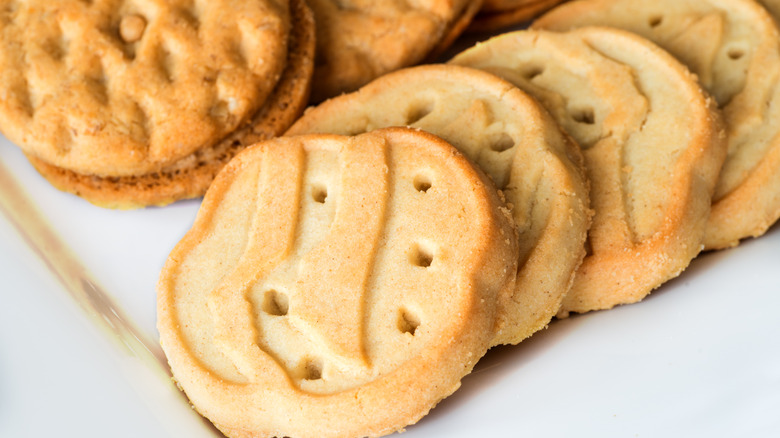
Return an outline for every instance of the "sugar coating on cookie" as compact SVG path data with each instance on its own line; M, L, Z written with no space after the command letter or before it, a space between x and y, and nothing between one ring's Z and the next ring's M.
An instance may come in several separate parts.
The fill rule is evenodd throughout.
M563 30L589 25L607 25L632 31L649 39L671 53L694 72L703 86L715 97L723 112L728 131L728 152L713 200L713 206L704 241L706 249L716 249L737 245L740 239L761 235L780 218L780 98L780 31L768 12L753 0L664 0L640 3L629 0L593 0L567 3L539 19L533 27L555 30Z
M584 241L590 221L587 190L580 151L559 129L547 113L528 95L497 76L474 69L451 65L427 65L400 70L377 79L356 92L334 98L308 110L290 129L289 134L314 133L354 134L390 126L412 126L442 137L480 166L502 190L511 209L520 235L519 266L515 291L500 298L494 344L517 343L546 326L558 310L561 302L584 255Z
M465 14L472 15L477 11L472 6L482 0L433 0L422 2L410 2L398 0L312 0L310 4L314 11L317 24L317 60L312 91L312 99L317 102L347 92L351 92L382 74L421 62L433 51L442 51L441 40L452 41L463 26L451 26Z
M248 120L271 93L285 65L290 22L287 0L217 1L152 0L147 2L110 0L82 1L78 0L36 1L6 2L0 12L0 130L24 151L52 165L82 173L103 176L134 175L154 171L224 137Z
M158 329L174 376L197 410L229 436L378 436L402 429L422 417L440 400L453 392L490 345L498 295L513 286L518 242L510 216L489 180L452 146L429 134L402 127L353 137L322 135L277 138L244 150L222 170L207 193L193 227L171 253L158 282Z
M691 74L682 65L649 41L624 31L607 28L585 28L567 33L524 31L503 34L457 56L450 62L483 69L502 76L537 98L561 125L582 146L591 187L590 198L595 214L588 238L588 252L561 309L560 315L607 308L640 300L665 281L678 275L700 251L712 193L725 153L721 122L713 102L702 91Z

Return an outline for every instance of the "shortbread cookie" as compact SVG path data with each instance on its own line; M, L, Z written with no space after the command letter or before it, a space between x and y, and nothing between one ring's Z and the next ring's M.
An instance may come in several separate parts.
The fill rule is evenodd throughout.
M463 18L474 14L482 0L433 0L425 2L409 2L398 0L311 0L310 4L314 10L317 27L317 56L311 100L318 102L341 93L353 91L375 78L387 72L418 63L435 52L439 53L443 50L442 41L451 42L463 28Z
M579 150L558 128L546 112L531 98L507 82L493 75L473 69L449 65L430 65L406 69L383 76L354 93L334 98L308 111L290 128L289 134L314 133L354 134L382 127L409 125L436 134L455 146L480 166L503 192L511 206L520 236L519 267L515 291L500 297L494 344L517 343L548 324L557 311L584 254L583 244L590 221L586 182Z
M377 436L397 431L418 420L443 398L452 393L488 347L495 316L497 296L513 286L518 244L511 218L490 181L449 144L432 135L403 127L351 137L320 135L276 138L245 149L220 172L206 195L193 227L170 254L158 284L158 328L174 377L197 409L229 437L340 437Z
M470 32L478 32L485 33L492 32L515 25L529 21L550 9L563 2L564 0L522 0L518 1L504 1L496 2L489 8L485 7L474 17L467 30Z
M776 85L780 79L780 32L771 16L754 0L662 0L643 2L627 0L592 0L565 4L541 18L534 27L563 30L586 25L600 24L627 29L648 38L670 52L685 64L698 76L701 83L716 99L722 109L728 129L728 154L714 195L712 211L704 242L707 249L717 249L737 245L740 239L763 234L780 216L780 88Z
M49 164L83 174L114 177L154 172L223 138L249 120L272 92L285 65L289 25L288 0L212 1L157 0L146 2L59 0L35 0L24 2L6 2L0 11L0 119L0 130L27 153Z
M589 252L578 271L571 290L565 299L559 315L603 309L640 300L665 281L678 275L700 251L713 191L726 151L722 123L713 101L706 96L687 69L664 51L648 41L631 33L609 28L584 28L566 33L538 31L519 31L496 37L455 57L451 63L484 69L504 77L538 99L560 124L582 146L591 187L590 198L595 214L589 234Z
M28 153L28 158L37 170L53 185L61 190L73 193L101 207L128 209L154 205L165 205L178 200L202 196L218 171L238 152L248 145L280 135L286 130L301 113L308 100L312 73L315 47L315 31L313 17L304 0L290 0L290 7L292 26L285 69L272 93L248 125L241 127L213 146L203 148L151 174L114 177L103 177L81 174L49 164Z

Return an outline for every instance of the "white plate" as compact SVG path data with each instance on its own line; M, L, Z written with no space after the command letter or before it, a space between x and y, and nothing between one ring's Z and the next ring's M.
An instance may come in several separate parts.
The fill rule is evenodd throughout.
M780 429L780 260L780 227L776 226L764 237L746 241L738 248L702 255L677 279L666 284L641 303L558 321L518 346L494 348L463 381L463 387L403 435L408 438L427 437L521 436L534 437L689 437L778 436ZM0 139L0 170L18 183L51 228L87 271L70 266L72 276L57 277L57 248L49 238L43 257L9 219L10 213L0 216L0 419L0 437L76 436L81 437L207 437L220 435L205 421L193 412L168 378L160 362L150 358L159 353L155 323L155 281L168 252L190 226L199 204L195 201L136 211L114 211L97 208L73 196L56 191L32 169L20 152L5 139ZM137 327L140 342L126 335L121 342L113 332L122 332L121 320L110 312L104 315L84 311L107 304L93 300L81 307L62 283L91 277L99 289L114 299L115 311ZM27 218L23 229L36 225ZM151 351L143 351L144 340Z

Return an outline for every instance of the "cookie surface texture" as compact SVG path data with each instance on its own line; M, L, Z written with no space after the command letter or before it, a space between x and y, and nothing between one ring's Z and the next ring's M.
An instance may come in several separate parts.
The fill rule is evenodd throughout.
M283 73L270 95L248 124L240 127L212 146L202 148L157 171L147 174L110 177L82 174L50 164L28 153L28 158L39 173L58 189L75 194L96 205L109 208L128 209L149 206L162 206L178 200L202 196L217 173L232 157L248 145L280 135L287 129L302 112L308 100L313 69L315 46L315 30L312 12L303 0L290 0L290 9L292 27L289 38L287 59Z
M584 242L590 219L586 184L579 150L558 128L546 112L532 99L511 84L493 75L478 70L450 65L428 65L397 71L376 80L354 93L335 98L307 111L287 133L323 133L354 134L382 127L408 125L430 132L447 140L482 168L503 192L512 211L520 236L520 252L516 289L509 294L500 297L494 344L517 343L546 326L558 309L584 254Z
M705 248L716 249L737 245L740 239L762 235L780 216L780 87L776 86L780 78L780 33L775 22L766 10L753 0L667 0L648 2L637 2L622 0L594 0L568 3L557 8L539 19L533 26L547 29L562 30L588 25L607 25L635 32L653 41L674 55L695 73L704 87L715 97L723 112L728 130L728 153L713 200L713 207L705 238Z
M262 105L274 87L285 65L289 27L289 14L287 0L215 1L156 0L151 2L93 1L64 0L55 2L39 0L27 2L7 2L0 13L0 95L0 130L25 152L55 166L81 173L102 176L134 175L152 172L215 142L245 123Z
M533 1L509 2L502 5L502 9L491 9L483 8L474 18L467 29L468 32L478 32L482 33L493 32L515 25L529 21L550 9L563 2L565 0L535 0ZM511 4L517 3L515 7L507 8Z
M560 314L610 308L616 305L639 301L663 282L678 275L700 251L714 186L725 155L723 128L713 101L707 97L684 66L649 41L626 32L608 28L584 28L566 33L538 31L518 31L494 38L455 57L451 62L487 70L506 78L534 96L547 108L560 125L576 139L582 148L591 185L590 198L595 214L588 241L589 251L576 275L572 289L565 299Z
M314 10L317 24L317 62L312 90L312 100L318 102L341 93L353 91L382 74L421 62L434 51L440 52L443 48L440 44L442 40L451 41L464 26L455 25L463 17L475 13L474 2L481 4L481 0L435 0L410 2L395 0L312 0L310 4Z
M378 436L398 431L420 419L440 400L453 392L490 345L498 295L513 285L517 243L511 219L491 182L453 147L435 136L406 128L396 128L353 137L323 135L275 138L244 150L221 171L207 193L193 227L171 253L158 282L158 329L175 378L197 409L229 437L319 437Z

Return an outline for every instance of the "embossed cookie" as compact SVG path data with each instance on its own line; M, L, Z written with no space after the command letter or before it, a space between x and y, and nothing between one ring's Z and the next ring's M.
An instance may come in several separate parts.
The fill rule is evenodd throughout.
M104 177L82 174L49 164L28 153L28 158L37 170L53 185L61 190L73 193L99 206L124 209L155 205L164 205L178 200L202 196L218 171L237 153L246 146L282 134L302 112L308 99L313 68L315 31L312 13L303 0L290 0L290 7L292 26L285 69L270 96L248 124L240 127L212 146L202 148L189 155L150 174Z
M565 299L559 314L603 309L640 300L665 281L678 275L700 251L713 191L726 151L722 124L714 102L706 96L687 69L664 51L648 41L631 33L609 28L584 28L566 33L522 31L501 35L456 56L451 63L484 69L502 76L537 98L561 125L582 146L591 187L590 198L595 214L588 236L589 251L577 273L571 290Z
M287 0L254 0L249 2L161 0L138 2L61 0L56 2L39 0L26 2L7 2L0 11L0 118L0 130L28 154L48 164L82 174L113 177L151 173L217 142L250 120L272 92L285 65L290 20Z
M519 267L515 289L500 297L494 344L517 343L548 324L558 310L584 254L584 241L590 221L587 188L579 150L558 128L550 117L534 100L511 84L493 75L478 70L450 65L428 65L401 70L381 77L354 93L334 98L306 111L303 117L292 126L288 134L315 133L355 134L382 127L409 125L436 134L455 146L483 169L503 192L512 211L520 236Z
M425 415L438 401L452 393L489 346L498 295L513 285L518 243L510 217L489 180L449 144L432 135L402 127L351 137L320 135L276 138L245 149L221 171L206 194L194 225L170 255L158 282L158 328L173 374L197 410L230 437L313 437L378 436L402 429Z
M310 4L314 10L317 27L317 60L312 91L312 100L318 102L345 92L351 92L382 74L418 63L435 53L439 53L463 30L464 26L477 11L482 0L434 0L423 2L410 2L395 0L311 0Z
M728 154L716 189L704 243L707 249L717 249L737 245L740 239L762 235L780 216L780 93L777 85L780 74L780 33L775 22L765 9L753 0L664 0L640 3L628 0L591 0L571 2L557 8L537 21L534 27L558 30L596 24L618 27L637 33L657 43L687 65L698 77L701 83L716 99L723 112L728 129Z

